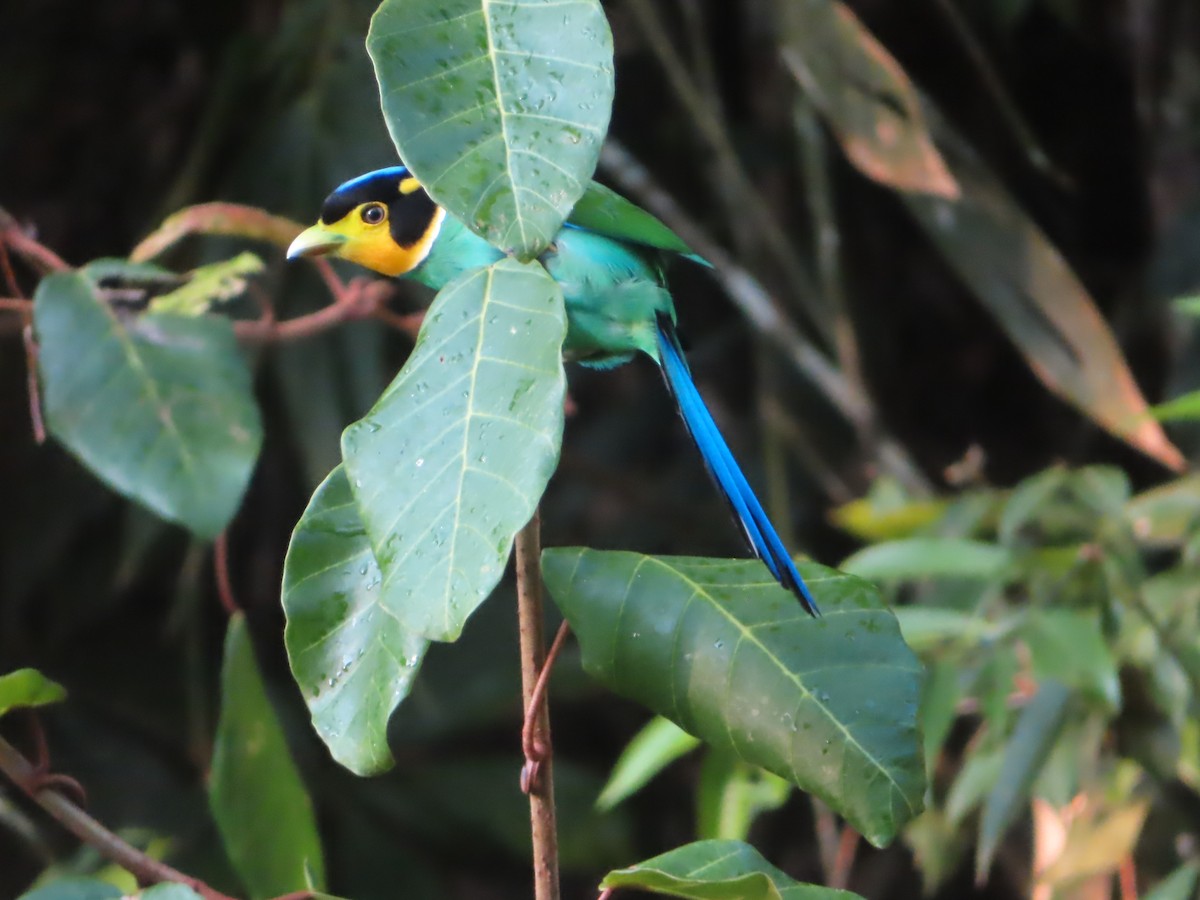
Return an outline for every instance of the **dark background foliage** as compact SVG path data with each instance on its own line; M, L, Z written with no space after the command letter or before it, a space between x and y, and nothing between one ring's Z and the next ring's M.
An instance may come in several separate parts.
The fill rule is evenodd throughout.
M0 203L71 263L122 254L180 205L214 199L246 202L307 222L332 185L394 159L362 41L373 3L102 0L84 4L45 0L0 10ZM861 0L849 4L997 171L1070 262L1110 320L1149 399L1195 382L1195 360L1179 356L1164 301L1200 282L1200 18L1186 1L988 0L945 14L954 0ZM45 714L55 764L87 784L91 811L135 839L168 835L176 864L219 885L227 869L203 797L224 617L215 600L208 549L108 493L53 443L37 448L30 437L20 333L0 319L0 671L32 664L68 686L71 704ZM244 506L230 532L233 581L318 808L335 891L360 900L397 896L512 897L527 896L526 813L515 783L519 764L515 615L504 587L454 647L436 649L416 691L393 722L398 771L380 780L358 781L332 764L311 733L282 654L278 580L289 535L315 484L336 462L339 429L364 411L408 353L408 340L367 322L255 357L267 441ZM1166 473L1050 395L890 193L862 178L834 152L830 157L848 299L866 381L887 425L935 485L972 444L984 450L986 480L1007 486L1055 461L1119 463L1143 487ZM562 464L545 503L547 543L738 556L742 549L649 364L608 372L575 371ZM672 281L698 380L754 481L788 503L799 545L833 565L856 545L826 517L834 504L862 494L873 476L850 429L760 341L702 271L680 266ZM604 870L688 841L696 763L676 767L618 813L599 817L589 807L612 761L645 716L631 705L601 695L569 661L560 674L554 717L568 894L584 897ZM697 50L709 59L732 141L778 219L800 247L812 240L788 92L767 2L701 3L708 28ZM713 162L672 95L633 15L613 1L618 87L612 131L695 219L729 246L790 306L784 278L716 199ZM53 856L64 869L89 861L39 816L36 836L22 835L27 810L0 787L0 896L17 896ZM756 824L752 837L764 854L798 878L820 880L808 803L798 795ZM851 887L870 898L914 897L920 884L907 849L861 852ZM268 283L285 315L322 302L316 278L271 259ZM973 890L968 866L938 896L1014 897L1002 865L986 888ZM763 400L782 399L790 429L780 448L761 443ZM1040 169L987 82L995 79L1054 167ZM190 244L180 261L193 264L220 251L215 242ZM981 69L955 25L960 16L989 62ZM673 2L661 3L677 41L687 39ZM413 287L397 303L412 309L427 298ZM3 732L22 742L24 722L12 717Z

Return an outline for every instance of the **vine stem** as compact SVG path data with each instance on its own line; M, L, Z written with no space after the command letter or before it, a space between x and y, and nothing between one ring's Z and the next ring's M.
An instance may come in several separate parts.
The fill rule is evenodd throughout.
M531 744L537 755L527 760L521 783L529 795L533 850L534 900L560 900L556 820L552 770L552 751L548 709L545 692L540 692L540 700L534 709L538 683L546 660L540 556L540 512L535 510L533 517L517 535L515 551L523 707L534 720Z
M144 884L171 882L187 885L207 900L234 900L202 882L148 856L123 840L85 812L56 789L39 787L39 774L36 766L28 760L12 745L0 737L0 770L34 801L68 830L109 859L126 869Z

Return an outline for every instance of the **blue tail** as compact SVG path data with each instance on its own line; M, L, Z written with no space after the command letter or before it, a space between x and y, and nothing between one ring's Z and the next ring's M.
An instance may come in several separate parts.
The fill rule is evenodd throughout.
M695 386L684 358L672 320L660 313L657 324L658 346L665 379L688 429L710 473L728 502L755 555L764 562L774 577L797 597L806 611L815 616L821 615L815 602L782 542L744 476Z

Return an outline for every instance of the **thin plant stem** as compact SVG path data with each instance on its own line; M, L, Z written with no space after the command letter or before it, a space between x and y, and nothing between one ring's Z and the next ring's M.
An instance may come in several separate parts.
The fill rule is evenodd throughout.
M526 757L527 764L538 762L539 751L536 741L539 716L542 710L552 671L570 633L570 624L564 621L560 626L540 671L534 690L527 703L522 731L522 747Z
M96 849L106 858L126 869L144 884L171 882L187 885L207 900L234 900L202 882L148 856L119 837L81 809L58 790L40 786L38 769L8 742L0 737L0 770L19 788L56 820L81 840Z
M531 743L537 754L532 766L528 762L521 781L529 796L533 852L534 900L560 900L557 836L552 765L552 750L548 709L544 694L534 717L535 724ZM540 551L540 513L536 510L533 517L517 536L515 553L522 684L523 708L530 711L546 659L544 632Z
M820 800L810 795L810 803L814 816L814 822L817 845L824 883L831 886L838 857L839 837L836 817L830 808Z
M856 857L860 839L858 832L846 824L841 833L833 866L829 875L828 886L834 889L844 890L849 883L851 871Z
M213 559L214 571L219 599L222 607L228 616L234 616L240 609L233 590L229 567L228 530L221 532L214 541Z

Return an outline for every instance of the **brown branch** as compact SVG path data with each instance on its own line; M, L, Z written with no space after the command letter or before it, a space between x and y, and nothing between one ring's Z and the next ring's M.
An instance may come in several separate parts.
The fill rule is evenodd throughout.
M25 315L31 312L33 305L31 301L19 298L9 298L5 297L0 299L0 310L15 312Z
M842 831L832 869L829 875L828 886L834 889L843 890L847 887L859 844L859 833L846 824Z
M1137 875L1135 862L1132 855L1127 855L1121 860L1118 871L1119 875L1120 895L1121 900L1138 900Z
M15 747L0 737L0 770L19 788L68 830L108 859L129 871L143 884L171 882L187 885L207 900L234 900L199 880L183 873L151 857L129 844L82 810L56 789L39 786L38 771Z
M536 714L533 741L540 753L532 769L527 763L522 773L522 786L527 789L530 803L535 893L535 900L559 900L558 855L549 716L544 698ZM540 676L545 666L545 652L540 555L540 514L536 510L533 517L517 536L515 552L523 702L525 709L530 710Z
M213 562L218 595L222 607L228 616L232 616L241 610L233 591L229 568L228 555L228 530L220 532L214 543Z
M0 231L0 243L5 244L28 261L46 272L57 271L65 271L71 268L61 257L28 235L18 227L11 226Z

